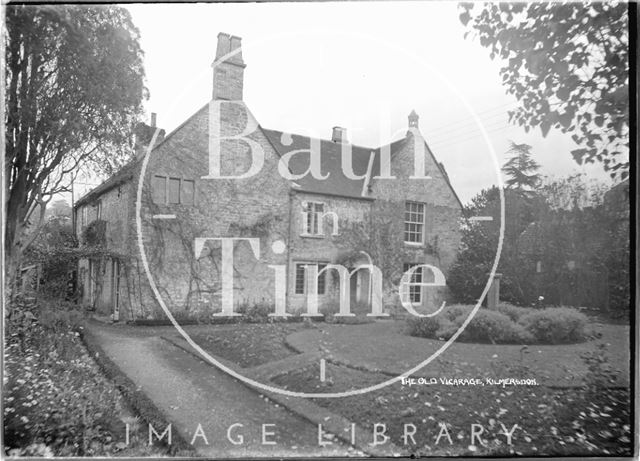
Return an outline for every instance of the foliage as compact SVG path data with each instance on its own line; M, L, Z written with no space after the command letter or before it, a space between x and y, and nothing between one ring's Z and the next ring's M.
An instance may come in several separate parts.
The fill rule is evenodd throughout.
M73 273L78 267L78 260L83 259L93 259L97 261L105 261L108 257L117 259L126 266L129 256L106 249L104 245L98 245L99 241L104 241L106 222L97 220L91 223L84 231L81 237L87 245L80 248L70 223L56 219L51 219L41 229L37 238L25 253L24 260L31 264L38 264L41 268L40 281L40 295L49 300L70 299L77 299L80 294L75 286Z
M548 308L532 312L521 317L519 322L527 331L531 333L537 342L547 344L555 344L575 342L584 340L586 336L585 328L587 324L587 317L575 309L564 307L559 307L555 308Z
M444 312L445 315L448 320L453 321L461 316L468 317L471 313L475 306L471 305L457 304L459 305L454 305L446 306Z
M406 331L408 335L417 337L428 338L437 338L436 332L441 328L441 320L436 316L433 317L409 317L406 322Z
M501 204L500 191L496 186L479 192L465 209L466 216L491 216L493 220L469 222L462 228L461 247L451 268L447 279L447 283L456 301L471 304L478 300L488 281L489 274L496 257L499 243L501 216L500 212ZM517 304L527 304L532 301L532 295L526 287L527 280L521 270L523 265L518 252L518 238L530 224L536 220L537 216L544 207L544 202L536 195L528 195L513 189L503 189L505 210L504 233L497 272L502 273L501 296L503 300Z
M61 220L70 219L72 216L72 210L70 206L65 199L61 199L54 201L48 208L47 206L45 219L57 219Z
M59 299L74 295L70 291L71 274L77 267L77 258L62 256L61 251L71 251L77 247L78 243L70 223L59 219L51 219L43 225L37 238L27 250L23 259L29 263L39 264L41 268L40 278L41 280L40 289L43 295L50 299Z
M102 246L106 245L106 228L107 222L103 220L97 219L90 223L84 228L82 230L81 238L84 245L92 247Z
M403 239L404 205L392 201L376 200L372 205L368 219L361 221L349 222L343 225L339 236L334 239L338 247L344 250L344 254L338 263L348 267L366 258L361 252L367 253L371 257L373 264L380 268L383 277L384 291L389 292L395 290L399 283L402 275L403 263L407 261L407 254Z
M26 304L19 298L8 305L5 383L3 397L5 454L12 456L112 456L116 454L129 456L158 454L158 449L148 449L138 431L132 431L132 444L128 448L121 442L125 427L122 417L124 402L112 383L103 377L81 344L78 322L82 315L71 303L59 303L42 305ZM26 312L30 313L28 327L16 321Z
M277 318L269 317L270 314L275 312L275 307L272 303L263 301L256 303L250 303L245 301L239 304L235 310L238 313L242 314L240 321L250 323L270 323L277 320Z
M502 302L496 311L484 308L480 308L459 336L457 341L499 344L556 344L582 341L586 339L587 317L575 309L564 307L539 310L532 308L523 308ZM473 309L473 305L455 305L447 308L442 314L432 317L411 317L406 321L407 334L425 338L447 340L458 331Z
M507 154L511 155L508 161L503 165L502 170L507 177L506 183L506 187L526 191L531 191L536 189L541 179L541 175L537 172L541 166L532 159L531 146L524 144L517 144L511 141Z
M545 137L551 128L573 133L572 138L580 147L570 152L578 164L602 162L606 171L624 178L628 175L629 98L628 85L628 11L625 2L553 3L506 3L486 3L477 10L472 2L460 4L460 20L469 29L465 35L472 33L479 38L480 45L489 49L491 59L500 58L504 64L500 72L506 91L519 99L520 106L509 114L511 120L528 130L538 126Z
M574 175L564 178L546 179L536 193L525 194L513 189L504 189L505 205L504 237L497 272L502 273L500 291L501 301L524 306L533 305L542 296L546 305L592 306L606 311L608 293L610 307L621 315L629 311L629 213L628 194L624 193L624 183L605 193L601 184L587 182L583 175ZM485 287L498 248L500 219L500 192L496 187L482 191L472 199L466 210L467 216L491 216L493 221L469 222L462 228L461 247L451 268L447 281L456 302L472 304L476 302Z
M7 205L5 240L9 274L13 278L14 270L37 232L29 232L29 228L39 227L43 221L47 204L56 194L69 190L71 182L82 167L109 174L132 154L129 143L134 123L141 112L146 91L144 87L143 53L139 44L139 33L126 9L114 6L59 5L11 5L6 8L5 78L6 138L5 175L7 183Z
M510 318L510 320L514 322L518 322L521 317L534 311L530 308L519 307L509 303L499 303L497 307L497 311L505 315Z
M374 321L373 317L366 317L370 309L368 303L361 302L351 303L350 310L356 316L350 317L343 317L334 315L340 311L339 301L332 300L324 303L319 309L319 312L325 316L323 320L327 323L346 324L357 324L370 323Z
M551 209L555 210L583 209L587 207L596 207L602 205L605 193L608 188L608 186L601 182L594 179L588 179L585 173L575 173L566 177L554 178L544 178L540 186L540 194L545 197L545 200Z
M521 326L514 322L506 315L500 312L484 309L479 310L463 331L460 337L460 341L500 344L527 344L532 342L532 338ZM466 318L462 316L455 319L454 322L459 329Z
M586 400L591 400L599 397L608 391L608 388L617 382L618 372L614 371L609 362L606 343L599 343L595 350L583 353L581 357L584 362L587 366L588 371L585 377L584 388Z
M532 339L531 335L526 332L522 326L514 322L503 313L480 308L458 337L458 341L499 344L525 344L530 343ZM447 340L453 336L461 327L470 314L474 306L461 306L441 316L418 318L411 318L407 320L408 334L415 336L436 339Z

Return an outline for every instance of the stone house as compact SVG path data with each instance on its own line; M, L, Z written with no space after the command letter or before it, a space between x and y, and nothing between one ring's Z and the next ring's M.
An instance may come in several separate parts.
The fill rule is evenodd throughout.
M411 112L406 136L388 145L373 149L349 144L345 129L334 127L331 139L322 140L264 128L257 122L243 100L244 64L239 38L220 33L213 68L213 99L166 136L160 132L147 156L143 148L126 167L80 199L75 206L75 228L83 244L96 244L105 249L103 257L79 262L79 282L84 286L83 300L101 312L123 320L163 317L154 289L173 313L181 317L210 315L221 310L223 279L232 277L234 304L275 303L277 277L284 281L286 312L304 311L310 291L315 290L320 305L335 307L341 285L333 269L322 272L315 283L309 281L314 267L322 270L326 264L342 264L351 271L347 284L352 305L368 309L373 299L372 271L357 266L368 263L380 266L384 281L384 306L388 311L402 301L421 311L429 311L446 296L446 287L429 286L436 274L420 266L403 282L400 276L414 265L434 265L446 276L458 249L462 208L442 164L437 161L419 132L417 114ZM234 237L232 269L222 263L221 237ZM138 232L138 193L140 207Z

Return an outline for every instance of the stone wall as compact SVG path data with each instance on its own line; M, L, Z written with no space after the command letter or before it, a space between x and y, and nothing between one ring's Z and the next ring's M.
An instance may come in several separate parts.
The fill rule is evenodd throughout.
M391 163L391 174L397 179L375 179L372 184L372 196L384 201L395 202L404 210L404 201L413 201L425 203L425 239L422 245L405 245L404 249L407 253L407 263L420 263L434 265L440 269L446 277L454 260L460 244L460 220L462 216L462 208L453 190L426 146L422 137L417 131L408 132L406 141L398 151L394 153ZM423 291L423 302L421 307L423 311L431 311L448 297L448 290L431 287L425 287ZM425 173L428 178L410 178L415 175L414 154L416 150L424 152ZM434 277L428 276L427 281L432 282ZM399 227L398 232L403 232Z
M352 250L343 246L345 232L349 232L348 223L367 221L372 201L365 199L356 199L300 192L295 192L291 199L290 251L288 277L288 299L291 312L306 309L306 295L295 293L295 268L296 262L340 263L344 256ZM334 231L334 222L331 215L326 216L323 223L323 235L302 235L305 228L303 212L303 206L304 202L319 202L324 204L324 211L336 213L338 217L337 236L333 235ZM337 299L337 284L327 283L328 289L326 295L318 297L320 305ZM327 278L330 283L334 279L331 273Z
M145 175L143 221L143 235L149 261L158 289L173 311L189 315L219 311L221 307L221 243L208 242L200 258L195 257L194 244L195 238L212 237L238 237L259 239L260 253L256 258L247 242L238 242L234 252L234 303L272 302L274 295L274 271L267 266L273 264L286 264L286 253L282 255L274 254L270 246L278 239L288 244L288 183L278 174L277 165L278 156L260 130L256 130L247 137L263 149L265 162L259 173L247 179L208 179L209 167L209 109L205 106L152 152ZM154 175L195 181L195 201L192 205L152 203L150 181ZM248 170L252 161L251 152L245 142L227 140L222 142L221 175L242 174ZM252 119L245 106L225 103L221 106L221 132L222 136L240 133ZM143 294L143 317L159 316L157 304L149 292ZM175 215L177 219L154 219L153 215Z

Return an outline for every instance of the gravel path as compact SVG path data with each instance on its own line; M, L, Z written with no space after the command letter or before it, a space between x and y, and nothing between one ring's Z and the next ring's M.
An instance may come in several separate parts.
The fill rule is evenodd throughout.
M352 452L335 440L333 445L322 447L317 446L318 430L316 426L272 402L220 371L205 364L192 355L163 340L156 334L164 329L144 329L105 325L91 321L87 326L95 336L107 355L134 381L167 417L168 421L187 441L191 441L200 423L207 440L208 446L202 437L197 437L193 445L201 455L209 457L263 457L345 456ZM237 423L242 424L231 429L231 436L238 443L240 434L244 438L243 443L235 445L228 440L227 433L230 426ZM267 441L275 441L273 445L262 444L264 424L272 424L264 430L275 433L267 436ZM155 429L162 433L164 427Z

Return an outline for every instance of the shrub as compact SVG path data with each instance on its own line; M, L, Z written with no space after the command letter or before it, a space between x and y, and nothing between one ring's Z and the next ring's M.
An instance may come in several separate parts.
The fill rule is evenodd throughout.
M326 302L319 308L319 312L324 315L324 321L328 323L347 324L356 324L369 323L375 320L371 317L367 317L366 314L370 311L367 303L358 302L351 305L350 312L356 314L354 317L346 317L336 316L340 309L338 301L332 300L327 302Z
M520 307L514 305L509 303L500 303L497 308L497 311L502 313L506 315L514 322L518 322L521 317L527 314L534 312L534 310L530 308Z
M446 306L444 310L445 315L448 320L453 321L462 316L465 318L468 317L475 306L471 305L463 305L460 304L456 305Z
M432 317L412 317L408 318L406 323L407 327L407 333L411 336L426 338L437 338L436 332L441 328L440 316L436 316Z
M460 336L462 340L474 342L488 342L498 344L528 343L533 339L531 335L527 333L523 327L511 321L509 317L501 312L485 309L480 309L466 327ZM463 324L466 316L456 318L455 323L458 328Z
M515 323L506 315L502 313L481 308L475 315L459 337L459 340L467 342L494 343L508 344L519 343L530 343L533 339L532 335L526 331L524 327ZM414 318L407 319L407 331L409 335L426 338L448 340L457 332L473 310L474 306L456 305L448 308L443 315L438 315L434 317Z
M538 343L555 344L581 341L586 338L586 331L587 317L575 309L564 307L558 307L556 308L548 308L534 311L521 317L519 323L531 334Z
M272 322L277 319L273 317L269 317L269 314L275 312L275 308L273 304L264 301L256 303L250 304L246 302L239 304L235 312L242 314L242 321L250 323L265 323Z

